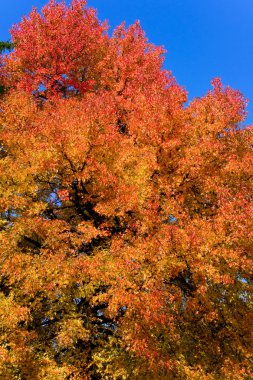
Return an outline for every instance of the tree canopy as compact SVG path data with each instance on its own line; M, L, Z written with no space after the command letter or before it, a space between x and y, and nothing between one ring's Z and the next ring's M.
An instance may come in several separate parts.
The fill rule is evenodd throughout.
M4 53L6 50L9 51L13 49L13 47L14 47L12 43L8 41L0 41L0 54ZM1 82L0 83L0 96L2 95L5 90L5 89ZM1 59L0 61L0 66L1 64Z
M252 295L253 279L253 231L252 226L253 204L253 142L252 127L241 126L246 116L246 101L240 92L224 86L217 77L212 83L213 88L204 96L186 104L186 92L169 72L163 69L164 50L148 42L138 22L127 28L123 23L109 36L107 24L99 21L94 10L87 7L85 0L73 0L70 6L52 0L39 12L35 9L12 29L13 52L1 55L0 78L6 89L0 100L0 340L0 377L4 379L50 380L141 379L252 379L253 313Z

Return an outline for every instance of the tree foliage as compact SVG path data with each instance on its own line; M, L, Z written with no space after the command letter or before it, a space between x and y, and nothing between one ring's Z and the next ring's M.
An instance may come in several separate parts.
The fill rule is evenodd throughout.
M106 24L98 21L95 11L87 7L85 0L73 0L70 6L52 0L39 12L35 9L12 29L13 51L1 57L1 81L8 90L1 98L0 129L0 213L0 377L4 379L83 379L250 379L252 375L252 288L253 270L252 189L253 181L252 128L241 128L246 114L246 101L240 93L222 85L219 79L212 80L213 90L185 106L186 92L163 67L163 49L149 44L138 22L127 28L122 24L109 36Z
M14 46L11 42L7 41L0 41L0 54L4 53L6 50L9 51L13 49L14 47ZM0 81L0 96L4 93L5 89L2 83ZM0 60L0 67L2 63L1 57Z

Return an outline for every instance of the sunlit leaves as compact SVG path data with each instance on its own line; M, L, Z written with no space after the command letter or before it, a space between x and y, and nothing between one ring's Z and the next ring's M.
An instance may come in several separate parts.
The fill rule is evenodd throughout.
M245 115L246 102L240 92L224 87L219 79L213 80L213 89L184 108L186 93L169 73L162 69L164 51L148 42L138 22L128 28L122 23L109 38L105 25L97 20L95 12L87 7L85 1L76 0L69 6L51 0L39 14L35 9L11 30L16 49L1 58L1 78L7 89L1 101L0 126L0 282L1 376L5 378L60 379L245 379L251 377L253 305L252 300L253 257L252 242L252 188L253 182L252 127L242 128Z

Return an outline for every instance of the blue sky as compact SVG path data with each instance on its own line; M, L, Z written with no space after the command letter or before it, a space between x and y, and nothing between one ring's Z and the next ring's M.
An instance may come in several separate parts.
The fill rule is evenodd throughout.
M173 72L178 82L185 87L189 95L189 99L205 94L210 87L211 78L218 76L222 78L223 83L241 91L249 100L248 110L249 114L247 123L253 123L253 0L141 0L137 1L129 0L90 0L87 4L98 9L98 15L101 20L108 19L109 25L113 28L124 20L128 24L133 23L136 19L140 20L142 26L151 42L165 47L167 51L165 62L165 67ZM0 40L5 40L9 38L9 30L12 24L19 22L23 14L28 14L33 5L40 9L47 1L43 0L1 0L0 29Z

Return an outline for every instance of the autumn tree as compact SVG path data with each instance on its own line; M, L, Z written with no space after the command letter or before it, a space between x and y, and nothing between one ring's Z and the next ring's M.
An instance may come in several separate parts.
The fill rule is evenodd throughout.
M253 269L252 188L253 180L252 128L241 127L246 115L246 101L240 93L222 85L219 79L213 80L213 88L204 97L196 99L185 107L186 92L163 67L164 50L149 43L138 22L127 28L122 23L110 37L106 24L99 21L94 10L87 7L85 0L73 0L70 6L52 0L39 12L35 9L12 29L13 52L1 56L1 81L7 90L1 99L0 128L0 193L0 378L5 379L40 380L83 379L252 379Z

